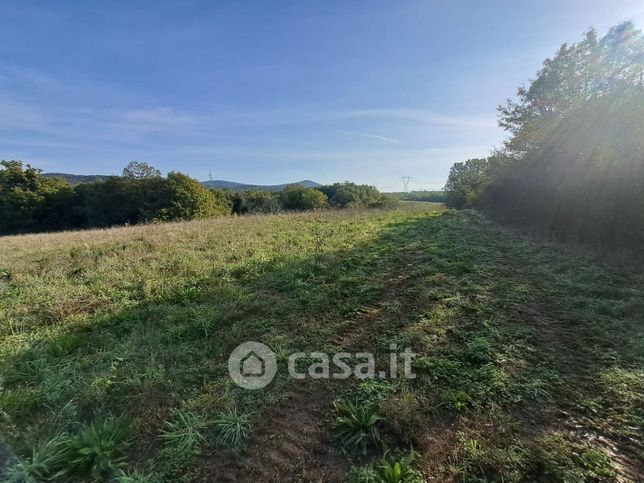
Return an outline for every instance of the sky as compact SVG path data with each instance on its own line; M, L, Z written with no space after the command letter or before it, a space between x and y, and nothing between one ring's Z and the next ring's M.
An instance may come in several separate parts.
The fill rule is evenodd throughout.
M347 180L374 185L384 191L402 191L401 176L410 176L409 189L441 189L452 163L486 155L506 137L496 123L496 107L515 94L517 87L533 78L545 58L553 55L563 42L576 42L591 25L602 33L620 21L634 20L641 29L644 24L644 3L640 0L542 0L538 1L380 0L132 1L0 0L0 159L20 159L46 171L82 174L119 174L130 160L147 161L164 172L179 170L200 180L221 179L258 184L273 184L308 179L323 183Z

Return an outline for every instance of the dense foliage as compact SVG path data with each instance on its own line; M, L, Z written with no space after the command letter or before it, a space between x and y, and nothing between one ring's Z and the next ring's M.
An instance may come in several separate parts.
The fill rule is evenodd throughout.
M5 169L0 170L0 232L9 232L28 231L34 229L43 222L46 214L42 211L44 206L50 206L50 211L55 209L59 199L70 195L70 190L65 182L57 179L49 179L41 176L40 171L30 165L24 167L20 161L1 161L0 165Z
M644 35L628 22L612 28L602 39L591 29L579 43L562 46L553 59L547 59L531 85L519 89L517 100L500 107L500 124L511 135L502 149L486 160L471 160L453 167L446 187L449 204L454 207L475 206L514 221L527 221L554 235L598 244L640 246L644 239L644 135Z
M232 195L233 205L233 213L238 214L265 213L276 213L282 211L294 211L318 209L330 207L341 208L376 208L389 207L395 205L397 201L394 197L381 193L373 186L344 182L312 188L307 188L300 185L291 185L279 192L274 192L253 190L237 192Z
M329 201L326 195L319 190L315 189L307 188L297 185L290 185L280 192L279 193L279 198L283 207L288 210L307 210L327 207L329 205Z
M18 161L1 161L4 169L0 171L0 234L80 228L103 227L159 220L186 220L230 213L231 205L228 196L206 189L198 182L183 174L171 172L166 178L161 177L158 171L144 163L131 163L124 171L124 176L112 176L100 181L73 186L60 179L44 177L36 168Z
M2 161L0 173L0 234L21 233L67 229L102 227L158 221L187 220L233 214L272 213L320 209L331 207L384 207L395 203L394 199L380 193L374 187L347 182L318 188L307 188L300 185L290 185L280 192L258 191L246 191L234 193L224 190L207 189L199 182L181 173L172 172L163 178L158 170L146 163L132 161L124 170L122 176L111 176L95 182L72 185L61 179L44 176L40 170L19 161Z
M445 188L445 200L447 205L458 209L474 205L482 188L489 179L489 163L487 159L481 158L474 158L466 161L456 163L451 167L448 179Z
M348 207L386 207L395 204L395 199L380 192L374 187L369 185L360 185L344 181L346 182L323 186L316 188L328 197L330 205L343 208Z
M445 191L436 191L418 190L420 191L400 192L393 192L388 194L398 199L405 201L437 202L441 203L445 201Z

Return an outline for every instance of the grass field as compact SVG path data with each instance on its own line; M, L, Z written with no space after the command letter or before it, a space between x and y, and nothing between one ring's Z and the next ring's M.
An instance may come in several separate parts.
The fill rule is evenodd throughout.
M494 224L475 212L446 212L438 205L420 202L389 211L339 211L233 218L78 232L0 238L0 418L5 474L7 481L114 479L121 481L535 481L644 481L644 364L644 265L626 258L538 241ZM369 350L384 358L391 344L414 349L416 379L295 381L283 371L288 354L297 351ZM244 340L262 341L276 352L280 369L272 384L260 391L241 390L229 377L225 363L231 350ZM370 440L364 455L336 438L334 401L351 401L378 414L379 439ZM416 455L403 479L385 473L408 456L412 447Z

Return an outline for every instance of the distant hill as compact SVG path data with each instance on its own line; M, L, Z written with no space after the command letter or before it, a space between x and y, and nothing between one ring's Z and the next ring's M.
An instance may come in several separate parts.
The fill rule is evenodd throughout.
M206 187L220 189L228 189L232 191L246 191L251 190L274 191L279 191L291 184L298 184L308 188L312 188L321 186L320 184L310 180L304 180L292 183L287 183L275 185L257 185L247 184L224 180L213 180L211 181L203 181L202 184ZM106 179L109 175L80 175L65 173L43 173L43 176L54 178L59 178L64 180L71 184L76 184L89 183Z
M258 185L246 184L223 180L214 180L202 182L203 185L210 188L225 189L229 189L232 191L246 191L251 190L274 191L279 191L291 184L297 184L309 188L313 188L321 186L320 184L310 180L304 180L292 183L287 183L275 185Z
M108 175L80 175L64 173L43 173L43 176L51 178L59 178L64 180L71 184L76 184L89 183L105 179L109 177Z

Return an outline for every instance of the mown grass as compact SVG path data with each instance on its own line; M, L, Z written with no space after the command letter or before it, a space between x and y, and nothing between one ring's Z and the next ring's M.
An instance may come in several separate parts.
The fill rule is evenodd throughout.
M360 346L385 358L391 343L414 348L416 379L329 384L340 398L379 408L382 445L388 459L404 458L411 446L419 453L413 464L428 477L469 481L583 481L628 473L642 463L642 430L644 276L636 263L568 247L547 245L497 227L474 212L442 212L437 205L409 205L393 211L353 211L233 218L96 231L0 238L0 412L3 444L16 466L29 466L38 454L48 455L42 477L89 479L98 463L100 477L134 481L193 480L199 472L200 456L215 451L242 453L252 429L262 425L268 411L288 399L293 382L285 377L285 356L296 351L331 351L343 348L338 335L362 331ZM243 340L264 341L276 351L281 369L275 381L263 391L240 390L228 377L226 363L229 352ZM82 465L73 465L69 448L107 422L128 428L118 448L101 449ZM351 475L377 473L383 455L351 456L355 468Z

